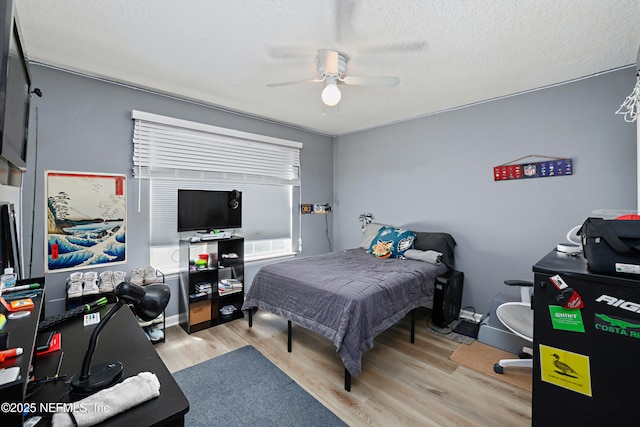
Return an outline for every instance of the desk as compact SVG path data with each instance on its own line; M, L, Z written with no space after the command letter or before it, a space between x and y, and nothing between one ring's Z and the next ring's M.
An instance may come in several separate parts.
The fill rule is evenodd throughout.
M8 333L8 348L23 347L23 354L15 358L10 358L0 363L0 369L5 368L20 367L20 378L12 383L0 385L0 402L22 403L25 390L29 375L29 371L34 345L38 322L43 308L44 295L42 289L31 299L34 303L34 307L29 316L17 319L12 319L8 320L5 327L0 333ZM20 413L10 412L0 410L0 425L19 425L22 417ZM44 278L33 278L35 279L20 280L15 284L18 286L35 283L39 283L43 290L44 286ZM5 315L10 315L6 311ZM4 312L3 308L0 312Z
M160 384L160 396L143 403L106 420L99 426L141 426L184 425L184 415L189 411L189 403L182 391L160 358L128 307L123 307L114 315L101 332L92 363L120 361L124 366L123 379L134 376L141 372L148 371L153 373L158 377ZM90 336L96 325L83 327L83 317L79 316L51 328L61 333L62 350L64 354L59 375L67 374L67 378L47 384L24 402L44 403L70 402L69 386L66 382L74 375L79 374ZM60 351L36 359L36 377L54 376L59 359ZM100 310L101 316L105 315L110 305Z

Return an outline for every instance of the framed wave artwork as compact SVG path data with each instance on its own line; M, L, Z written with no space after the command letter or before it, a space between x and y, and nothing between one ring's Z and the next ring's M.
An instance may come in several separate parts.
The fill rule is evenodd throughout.
M45 260L45 272L53 272L109 266L126 262L126 175L75 172L45 171Z

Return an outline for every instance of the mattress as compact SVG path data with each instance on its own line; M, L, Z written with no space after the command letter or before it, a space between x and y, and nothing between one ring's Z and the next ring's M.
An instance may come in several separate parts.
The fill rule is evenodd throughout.
M435 278L449 270L444 264L438 265L416 260L390 258L380 259L358 248L315 256L298 258L262 267L256 275L248 291L242 309L246 311L258 308L280 316L303 327L323 335L332 341L348 372L354 377L360 375L362 354L374 347L374 337L396 323L412 310L433 303Z

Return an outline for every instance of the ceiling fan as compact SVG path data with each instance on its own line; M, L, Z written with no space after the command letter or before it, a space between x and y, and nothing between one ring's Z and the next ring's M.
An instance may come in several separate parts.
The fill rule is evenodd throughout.
M325 49L319 49L317 56L317 71L321 74L319 78L267 84L268 87L276 87L304 83L316 83L325 82L325 87L322 92L322 100L326 106L334 106L338 104L341 98L341 92L337 84L393 87L399 84L399 78L392 76L354 76L346 75L347 64L349 59L347 55L337 51Z

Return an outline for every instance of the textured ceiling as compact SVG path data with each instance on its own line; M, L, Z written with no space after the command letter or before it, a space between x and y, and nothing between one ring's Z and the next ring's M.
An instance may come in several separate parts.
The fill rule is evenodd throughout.
M30 61L116 81L284 123L328 135L340 135L563 82L634 64L640 42L640 0L328 0L102 0L16 0L24 47ZM362 76L398 76L401 83L397 87L341 86L342 99L337 107L324 107L321 101L322 82L267 88L268 83L318 78L315 57L318 49L336 49L348 55L347 74Z

